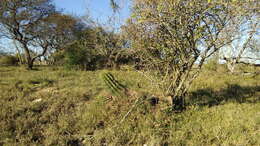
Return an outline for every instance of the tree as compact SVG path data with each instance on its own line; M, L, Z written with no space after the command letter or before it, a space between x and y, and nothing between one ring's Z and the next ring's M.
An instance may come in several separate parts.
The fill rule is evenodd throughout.
M157 73L153 78L158 77L157 84L164 92L166 96L170 96L172 100L172 105L174 110L181 110L185 109L185 97L192 82L198 75L202 66L207 58L219 50L219 49L233 41L232 39L221 39L223 31L227 25L231 20L231 10L236 9L238 4L235 2L227 2L227 3L215 1L210 2L203 0L185 0L181 1L177 0L134 0L134 4L132 16L128 24L126 31L131 39L131 44L141 60L142 66L144 66L147 71L151 71ZM239 1L239 5L244 3Z
M118 3L114 0L110 0L110 6L112 9L114 13L119 10L120 7L119 7Z
M19 43L23 50L26 56L26 60L28 69L32 69L34 61L39 58L45 55L50 48L61 47L60 44L64 46L64 38L71 35L71 31L68 31L75 21L69 16L63 15L58 13L53 5L50 0L28 0L24 1L18 0L2 0L0 7L0 26L3 31L1 36L14 40ZM33 50L41 50L41 52L34 56L30 53Z
M91 21L94 30L96 42L95 48L97 53L102 57L105 64L105 67L112 68L116 68L121 64L124 62L129 59L129 57L126 52L127 50L126 48L127 40L124 36L120 31L120 27L118 27L122 25L122 20L120 15L120 11L123 9L123 5L125 5L125 2L120 0L109 0L110 2L110 6L113 12L112 12L111 16L108 16L106 22L102 24L97 21ZM89 22L89 18L88 21L86 22Z
M64 53L65 65L70 68L74 68L76 67L79 69L88 70L92 70L96 68L96 64L98 63L98 53L95 47L97 43L96 40L96 32L94 28L91 28L87 27L82 29L77 33L75 41L69 45L65 47Z
M77 66L75 67L85 70L92 70L100 67L104 67L111 68L116 67L120 64L124 57L125 57L123 53L125 50L124 46L125 42L125 40L123 39L121 34L113 32L114 31L106 31L103 27L99 26L100 27L96 27L90 26L92 27L87 27L83 28L80 32L77 33L75 41L65 48L64 55L65 63L69 68Z
M231 38L235 41L233 41L222 49L220 52L221 52L221 59L225 60L228 68L231 73L234 73L237 64L254 64L256 60L260 60L259 57L260 51L258 47L257 49L257 43L259 43L259 37L257 37L257 34L259 34L260 28L260 17L259 12L255 11L257 7L254 7L255 3L246 3L242 6L244 10L239 9L237 10L233 10L232 16L232 20L225 29L222 39L229 39Z
M104 59L106 66L106 67L113 68L117 68L120 63L120 58L122 61L122 58L127 57L123 55L126 50L126 44L127 42L123 35L121 33L117 33L113 31L107 31L103 28L102 27L98 27L97 29L96 27L96 45L95 47L97 51Z

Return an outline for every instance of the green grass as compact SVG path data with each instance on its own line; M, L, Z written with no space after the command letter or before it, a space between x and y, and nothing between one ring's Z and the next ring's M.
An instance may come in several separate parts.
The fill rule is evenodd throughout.
M153 95L162 99L160 90L153 88L145 78L140 74L131 70L119 71L114 71L102 70L93 72L75 71L70 71L57 67L39 67L39 69L34 71L28 71L22 68L16 67L0 67L0 145L118 145L195 145L260 145L260 76L255 76L231 75L224 72L204 71L200 76L193 84L187 100L189 104L188 109L182 113L177 114L169 111L167 107L168 103L160 99L159 104L155 106L151 105L148 99ZM127 94L123 96L118 96L111 91L102 77L107 72L112 73L116 80L127 88ZM123 120L123 118L132 107L133 109L127 117Z

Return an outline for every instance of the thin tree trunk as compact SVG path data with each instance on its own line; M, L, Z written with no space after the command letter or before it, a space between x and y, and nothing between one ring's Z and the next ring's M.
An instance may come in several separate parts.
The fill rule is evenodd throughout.
M31 55L28 46L27 48L27 44L23 43L22 46L23 44L23 48L25 52L26 60L27 64L27 68L28 70L32 70L33 68L34 59L31 58Z
M29 70L32 70L33 68L33 63L35 63L31 60L27 62L28 64L28 66L27 66Z
M20 65L22 65L24 62L20 51L17 45L16 41L13 41L13 43L15 46L17 53Z

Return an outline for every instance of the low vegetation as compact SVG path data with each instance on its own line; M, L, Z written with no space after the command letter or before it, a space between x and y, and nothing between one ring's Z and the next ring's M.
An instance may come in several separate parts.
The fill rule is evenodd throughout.
M0 0L0 44L0 83L0 145L71 145L75 146L88 145L141 145L145 146L166 145L260 145L260 84L259 51L260 17L259 13L260 3L255 1L241 0L222 1L218 0L135 0L119 2L121 0L110 0L111 11L104 9L106 14L111 14L108 19L98 16L106 22L100 21L91 16L92 8L88 9L89 14L78 17L70 15L58 9L52 0ZM121 18L124 6L129 7L131 11L128 18Z
M227 74L224 68L220 66L217 71L207 70L205 69L192 85L192 87L187 98L187 110L180 113L171 112L170 104L161 96L162 92L150 84L150 81L141 74L126 67L120 71L111 70L83 71L65 70L59 67L38 67L38 70L33 70L29 71L19 67L0 67L0 104L1 108L0 115L0 145L146 145L260 145L260 112L260 88L260 75L235 75Z
M4 55L6 56L0 56L0 65L3 66L11 66L18 65L18 59L14 56L8 55Z

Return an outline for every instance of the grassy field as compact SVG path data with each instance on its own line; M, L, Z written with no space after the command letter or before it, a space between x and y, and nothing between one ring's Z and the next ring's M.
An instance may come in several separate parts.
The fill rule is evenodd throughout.
M125 69L124 71L113 71L103 70L91 72L83 71L70 71L57 67L39 67L38 70L28 71L23 68L17 67L0 67L0 145L94 145L146 145L150 146L157 145L242 145L260 145L260 75L256 76L250 75L245 76L241 75L231 75L222 70L216 72L210 71L203 71L201 75L194 83L187 99L188 109L181 113L174 113L170 111L169 104L162 98L160 90L155 88L140 74L134 71ZM105 82L104 75L109 71L124 88L120 92L126 95L114 93ZM159 104L154 105L150 102L153 96L159 97Z

